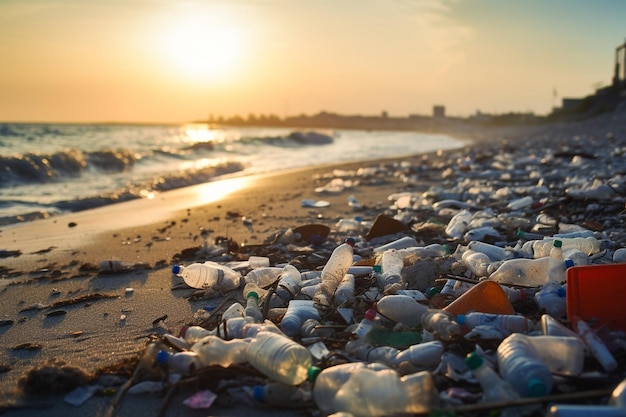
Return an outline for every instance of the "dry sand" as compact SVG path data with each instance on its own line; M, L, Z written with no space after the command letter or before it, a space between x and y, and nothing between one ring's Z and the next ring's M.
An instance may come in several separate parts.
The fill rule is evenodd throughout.
M63 392L53 396L25 397L17 390L19 379L34 367L56 360L78 367L88 374L131 360L142 350L151 336L168 331L175 334L191 320L195 310L217 304L220 300L190 300L193 290L172 288L179 279L172 276L171 267L181 252L197 250L206 235L210 241L223 236L239 244L242 260L275 231L319 222L332 227L338 219L356 215L346 200L352 194L367 209L359 214L370 220L389 205L387 197L408 187L398 178L389 176L375 183L364 182L337 194L315 194L315 188L326 183L334 168L349 171L363 167L386 166L403 161L421 165L447 160L449 154L462 156L468 149L437 154L409 156L401 160L371 161L333 167L327 166L245 178L235 178L158 194L154 198L127 202L93 210L4 227L0 231L0 250L20 252L1 259L0 314L0 366L0 403L5 404L8 415L22 416L47 415L106 415L112 397L96 396L78 408L62 402ZM585 123L545 127L451 132L459 137L474 139L475 146L500 146L505 137L509 143L522 139L534 138L545 144L552 137L593 132L603 135L611 130L610 117ZM182 398L175 398L162 410L165 399L148 396L124 396L114 415L242 415L251 411L245 406L216 405L208 411L192 411L179 404ZM104 274L97 270L102 260L117 260L136 265L128 271ZM438 173L426 171L423 184L410 186L412 191L426 190L437 178ZM329 201L327 208L305 208L300 203L305 199ZM280 415L276 409L254 409L257 414ZM282 410L287 415L295 415L293 410Z

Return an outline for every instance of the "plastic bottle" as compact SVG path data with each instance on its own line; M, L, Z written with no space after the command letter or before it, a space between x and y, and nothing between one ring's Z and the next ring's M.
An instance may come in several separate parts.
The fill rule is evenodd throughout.
M157 356L157 362L167 366L170 372L182 375L191 375L194 371L203 367L196 352L191 351L173 352L166 350L161 350Z
M435 369L441 361L441 358L445 350L445 348L442 342L436 340L412 345L398 353L395 359L396 366L404 362L407 362L418 368L425 369Z
M363 226L362 225L362 218L359 216L352 218L343 218L338 221L335 226L337 232L344 233L350 233L359 234L362 230Z
M540 308L548 314L556 318L563 318L566 314L566 290L559 282L547 282L534 296L535 300Z
M533 240L541 240L545 238L545 236L541 234L537 233L527 232L520 230L518 230L516 234L516 235L519 239L528 241Z
M314 300L303 300L295 299L290 301L287 310L280 323L279 327L287 336L292 337L299 334L301 330L301 327L305 320L310 319L320 320L321 319L318 308L317 310Z
M244 338L251 338L256 337L257 334L263 331L284 334L279 327L275 325L271 320L265 320L261 323L256 323L252 322L246 323L242 326L241 331L238 335L233 337Z
M567 327L558 320L552 316L547 314L542 314L540 319L540 323L541 329L543 335L560 336L579 337L577 333L571 329Z
M601 365L605 371L610 372L616 368L617 368L617 363L614 357L608 349L606 345L589 325L579 317L574 317L573 321L574 323L574 327L579 335L584 341L588 348Z
M249 256L248 261L248 265L250 269L254 269L264 267L269 267L270 263L270 259L268 257L262 256Z
M173 274L181 276L186 284L192 288L201 289L210 289L218 291L227 291L235 289L239 287L241 283L241 274L238 272L215 262L208 261L204 263L193 263L187 266L178 265L174 265L172 269Z
M389 291L393 288L398 289L402 289L404 285L401 273L404 266L404 261L402 255L393 248L382 253L380 261L382 272L378 277L378 285L385 293Z
M536 259L517 258L506 260L493 272L489 275L489 279L503 284L516 285L522 286L537 287L543 286L548 280L548 273L550 261L550 257L544 257Z
M613 259L613 263L626 263L626 248L619 248L614 251L612 259Z
M243 317L245 314L245 308L238 302L233 302L222 314L222 320L227 320L231 318L238 317Z
M283 268L279 267L271 267L260 267L252 270L246 274L244 278L246 283L252 282L258 285L259 287L264 288L269 286L276 282L279 278L282 272L283 272Z
M579 375L583 370L585 358L585 345L581 338L577 336L535 335L519 335L526 336L526 340L534 347L539 357L553 374L572 375Z
M517 333L513 333L503 340L499 345L497 349L497 358L499 373L505 380L509 382L516 392L522 397L537 397L547 395L551 392L552 388L553 380L552 374L547 366L540 358L539 354L536 349L527 339L525 335Z
M289 385L298 385L307 379L309 370L312 364L312 357L310 352L303 346L290 339L289 337L280 334L269 332L259 332L256 337L251 340L246 350L246 357L249 363L256 369L268 377L278 382Z
M335 292L334 299L334 304L337 306L341 306L352 303L355 297L355 277L353 274L347 273L339 284Z
M606 406L602 405L561 404L555 404L550 406L546 416L553 417L626 417L626 379L619 383L612 392L610 397Z
M488 267L492 262L490 258L486 254L472 250L466 250L462 255L462 261L467 268L474 276L479 277L484 277L488 275Z
M253 388L253 398L258 401L262 402L266 404L283 408L299 408L310 407L312 399L310 390L301 387L291 386L274 382L270 382L264 385L258 385Z
M550 260L548 268L548 282L555 282L560 284L566 280L566 274L565 267L563 263L563 254L562 241L555 239L553 242L553 246L550 252Z
M442 244L434 243L424 246L413 246L401 249L396 249L400 252L404 259L405 264L412 264L420 259L427 258L442 257L450 254L450 247L446 244Z
M345 384L338 390L334 402L339 411L347 411L355 417L376 416L385 416L403 414L423 413L429 410L438 403L438 392L435 387L430 372L424 371L400 377L397 372L392 369L373 370L366 368L362 368L351 376Z
M289 264L284 267L279 279L276 289L270 300L270 308L283 307L287 305L289 301L297 296L300 291L302 283L301 279L301 275L298 269L292 265Z
M563 261L567 263L566 268L573 266L577 266L586 265L590 264L590 260L589 256L578 248L571 248L563 251Z
M461 239L465 232L467 232L470 221L471 221L472 215L467 209L462 209L451 218L446 227L445 230L446 235L454 239Z
M453 317L450 313L437 309L429 309L421 315L421 323L424 329L434 335L438 339L444 341L449 341L461 334L461 329L458 323L454 321Z
M575 237L573 238L558 238L562 243L563 250L574 248L578 249L589 255L596 253L600 251L600 241L593 237ZM532 242L532 249L534 258L549 256L553 244L552 242L556 238L548 238L541 240Z
M243 328L246 324L255 322L252 317L247 317L241 316L239 317L233 317L220 323L218 327L218 331L217 336L218 336L226 340L230 340L236 338L242 338L243 332Z
M259 287L254 283L247 283L244 288L243 295L246 300L245 315L247 317L251 317L256 323L260 323L264 321L263 313L259 306Z
M246 352L247 348L250 343L250 339L241 339L225 340L217 336L210 335L195 343L190 350L198 355L199 363L203 366L219 365L223 367L227 367L233 364L241 364L247 362Z
M180 335L187 343L191 345L195 343L204 337L211 335L215 335L217 334L216 330L208 330L203 327L199 326L184 326L181 330Z
M376 311L373 309L368 309L365 313L364 317L353 331L353 334L359 338L364 339L365 336L376 324L375 320L377 315Z
M334 249L329 259L326 263L322 270L321 277L321 283L320 290L314 298L316 302L323 306L331 306L334 294L339 284L349 269L353 262L353 248L355 241L349 237L346 241Z
M515 311L507 294L501 285L496 282L488 280L483 280L476 284L445 307L443 310L455 316L461 314L465 314L471 311L498 314L514 314Z
M351 340L346 343L344 349L347 354L360 360L370 363L380 363L390 367L395 365L397 356L400 351L396 348L388 346L381 346L375 347L368 343L361 340Z
M373 248L373 253L376 255L381 254L391 249L399 250L408 248L417 247L418 243L414 237L410 236L405 236L400 238L386 244L379 246Z
M478 352L472 352L466 356L465 361L468 366L478 381L482 388L482 402L486 403L493 402L500 402L520 399L519 395L508 382L501 377L493 368L489 366Z
M491 326L496 328L501 331L506 335L516 332L523 333L529 333L534 328L534 322L521 315L509 315L474 312L470 312L470 313L458 315L456 319L457 323L470 328L474 328L478 326Z
M411 296L396 294L383 296L376 304L376 312L380 314L382 324L386 324L393 325L400 323L412 328L421 326L421 316L428 310L427 306L416 301Z
M315 319L308 319L304 321L301 327L300 335L304 338L309 337L331 337L334 333L334 329L327 327L323 327L319 321Z
M485 254L494 262L501 261L513 258L513 252L504 248L484 242L480 241L472 241L468 243L467 248L471 250Z

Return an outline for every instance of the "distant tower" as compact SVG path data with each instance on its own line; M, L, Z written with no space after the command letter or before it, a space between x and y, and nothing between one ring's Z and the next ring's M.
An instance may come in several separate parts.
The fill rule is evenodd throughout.
M437 105L433 106L433 118L445 118L445 106L440 105Z
M615 64L613 82L613 87L620 88L625 81L626 83L626 41L623 45L619 45L615 51ZM623 57L623 62L621 70L620 69L620 53ZM622 73L625 75L622 78Z

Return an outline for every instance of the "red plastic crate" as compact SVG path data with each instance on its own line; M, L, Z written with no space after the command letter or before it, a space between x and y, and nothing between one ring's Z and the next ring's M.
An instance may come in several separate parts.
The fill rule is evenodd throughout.
M567 288L566 292L567 314L568 321L572 321L573 317L577 316L587 321L599 324L605 324L614 330L621 330L626 331L626 264L602 264L570 267L567 271Z

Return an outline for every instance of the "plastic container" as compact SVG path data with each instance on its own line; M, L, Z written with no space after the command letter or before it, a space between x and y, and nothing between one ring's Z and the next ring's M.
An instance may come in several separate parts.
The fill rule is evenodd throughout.
M465 361L467 365L480 384L482 389L482 402L486 403L516 400L520 398L519 394L513 389L511 385L500 376L489 364L485 362L482 356L477 352L472 352L466 356Z
M187 343L191 345L195 343L204 337L211 335L216 335L216 330L209 330L204 328L200 326L184 326L181 330L180 335Z
M576 266L567 270L567 291L566 295L567 305L567 319L572 322L576 316L586 321L595 321L599 325L606 324L610 329L626 331L626 308L624 308L624 294L626 294L626 264L602 264L598 265Z
M246 317L251 317L255 323L262 323L264 319L263 314L259 306L259 287L254 283L247 283L244 288L243 294L246 301L245 313L244 313Z
M572 248L563 251L563 260L566 264L567 268L574 266L586 265L590 264L590 260L589 255L577 248Z
M287 306L288 302L299 294L302 284L301 275L298 269L292 265L289 264L284 267L279 279L276 289L270 300L270 308L281 307Z
M382 253L380 257L381 273L378 277L378 285L385 293L393 288L399 289L404 287L401 273L404 266L404 260L402 254L393 249L391 249Z
M279 327L287 336L292 337L300 334L302 324L308 319L313 319L320 320L321 318L318 309L317 309L313 300L297 300L290 300L287 310L280 323Z
M279 267L261 267L254 269L246 274L244 278L246 283L251 282L257 284L259 287L264 288L276 282L279 278L282 273L283 268Z
M410 296L397 294L383 296L376 304L376 311L380 316L382 324L394 325L398 323L401 323L409 327L419 327L421 324L421 317L428 309L428 307L418 302Z
M455 316L473 311L480 312L498 314L514 314L515 311L504 289L496 282L488 280L484 280L476 284L448 305L443 310Z
M461 239L468 229L468 226L471 220L472 216L471 212L467 209L463 209L460 211L451 218L446 227L445 230L446 235L454 239Z
M528 333L533 330L534 324L532 321L521 315L507 315L486 313L474 312L470 312L470 313L458 315L456 319L457 323L470 328L474 328L478 326L491 326L496 328L501 331L506 335L517 332L520 333Z
M352 273L347 273L339 284L335 292L334 299L334 304L337 306L342 306L350 303L354 301L355 295L355 277Z
M245 352L246 357L249 363L256 369L268 377L278 382L289 385L298 385L307 379L309 370L312 364L312 357L310 353L306 348L287 337L276 333L268 332L259 332L257 336L250 341Z
M504 284L533 287L539 287L544 285L548 280L548 274L550 263L550 257L543 257L537 259L517 258L506 260L493 272L489 275L489 279L499 283Z
M540 308L548 314L558 319L566 317L566 290L559 282L547 282L534 296L535 300Z
M451 314L442 310L436 309L429 309L421 315L421 323L424 329L434 335L438 340L449 341L453 339L462 333L459 324L455 322Z
M251 340L241 339L225 340L217 336L207 336L193 345L190 350L196 353L201 366L206 366L219 365L223 367L227 367L233 364L241 364L247 362L246 351Z
M345 242L335 248L322 270L320 291L316 295L314 299L318 303L323 306L331 306L336 289L349 269L353 262L353 251L354 239L348 238Z
M187 266L178 265L174 265L172 269L172 273L182 277L185 283L192 288L201 289L210 289L218 291L227 291L235 289L239 287L241 283L241 274L236 271L218 263L208 261L204 263L193 263Z
M553 377L548 367L540 358L539 354L533 344L528 341L528 337L522 334L517 333L513 333L503 340L499 345L497 349L497 358L499 373L513 388L521 397L538 397L547 395L551 392L553 383Z
M492 262L490 258L484 253L472 250L466 250L462 255L461 259L464 264L471 273L476 277L484 277L488 275L488 267Z

